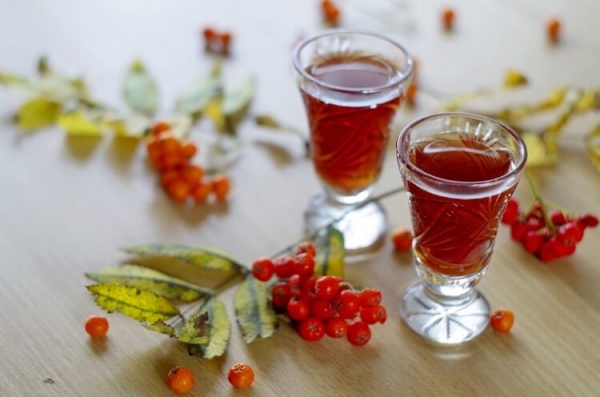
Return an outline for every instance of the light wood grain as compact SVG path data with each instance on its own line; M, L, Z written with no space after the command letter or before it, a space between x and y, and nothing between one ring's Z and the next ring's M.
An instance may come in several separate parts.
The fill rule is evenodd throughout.
M285 325L272 338L245 345L234 325L228 354L212 361L189 357L183 347L119 314L109 315L111 330L105 341L89 340L82 327L87 316L101 312L87 292L84 273L124 260L118 247L147 242L167 242L218 247L248 264L257 256L273 254L301 236L303 206L320 189L309 161L298 155L298 140L288 139L295 155L285 158L255 140L262 133L250 123L243 126L244 156L229 172L235 186L229 204L194 208L172 204L157 185L156 176L147 166L142 145L104 138L99 140L67 138L56 128L25 136L9 120L22 98L0 89L0 339L0 396L168 396L165 373L177 363L190 367L198 377L193 395L300 396L595 396L600 394L600 303L599 230L590 230L573 257L548 265L540 263L509 240L507 228L501 229L490 270L479 286L494 307L507 306L516 312L516 325L508 336L488 331L464 347L442 348L426 343L403 326L397 314L401 293L416 278L409 255L393 255L389 241L372 260L346 266L349 280L382 289L389 316L387 324L373 328L372 342L361 350L337 339L308 344ZM31 0L2 3L0 14L0 70L31 71L39 54L46 54L58 68L86 78L98 98L124 108L119 91L126 68L136 57L144 60L159 82L164 115L171 109L178 92L210 69L210 61L202 52L198 31L207 24L234 30L234 56L225 66L226 81L239 82L251 75L260 83L253 111L272 114L301 130L307 127L289 59L291 45L299 35L321 30L317 1L115 1L92 2ZM498 85L507 68L515 68L530 76L532 85L521 95L537 99L559 84L599 88L600 26L594 0L429 2L405 1L405 11L391 11L397 1L342 0L346 26L381 31L401 41L421 62L421 83L444 94ZM572 121L561 143L561 164L533 172L545 196L575 211L600 213L600 177L585 155L581 137L598 119L598 114ZM400 180L393 153L394 138L407 121L433 110L434 103L425 99L416 110L403 109L392 137L378 193L399 186ZM255 368L256 382L250 391L234 391L226 381L226 371L235 362L247 362ZM384 200L391 227L409 225L406 199L400 195ZM564 21L564 40L557 46L547 45L544 34L544 22L555 14ZM445 35L439 25L439 10L448 4L457 8L457 30ZM211 126L202 122L191 135L201 143ZM523 182L516 191L518 199L529 203L531 194ZM222 296L233 314L231 289Z

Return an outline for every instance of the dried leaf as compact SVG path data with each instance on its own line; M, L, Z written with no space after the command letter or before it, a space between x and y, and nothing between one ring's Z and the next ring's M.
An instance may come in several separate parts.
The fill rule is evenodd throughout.
M227 272L239 271L243 266L237 262L225 253L214 249L205 247L199 248L175 245L155 244L133 246L124 248L125 251L131 254L142 256L165 257L179 260L186 263L205 269Z
M257 125L273 129L283 129L283 126L276 119L271 116L267 115L257 115L254 120Z
M99 283L116 283L136 287L140 289L147 290L171 300L178 300L184 302L191 302L211 295L210 291L165 274L155 270L136 265L126 264L121 266L107 267L96 272L86 273L87 277Z
M554 165L557 161L557 153L550 148L547 142L542 134L529 132L521 134L526 145L528 154L527 163L527 167L543 166Z
M344 275L344 241L343 234L338 230L330 226L323 234L316 239L315 246L317 250L317 254L315 260L316 264L315 269L315 273L321 275L333 275L343 277Z
M584 141L586 149L588 156L598 171L600 172L600 124L598 124L585 136Z
M132 111L150 116L154 114L158 105L158 91L155 82L147 72L144 66L139 60L133 63L126 76L124 84L124 96L127 103Z
M61 111L61 105L56 102L41 98L37 98L27 102L21 106L17 112L16 116L19 128L25 131L29 132L52 125L57 121Z
M83 109L81 108L70 112L62 113L57 120L58 125L69 135L78 136L99 136L103 134L103 124L101 119L101 115L92 111Z
M270 288L268 283L258 281L252 276L248 276L242 284L238 288L235 294L235 310L237 321L244 339L246 343L251 343L257 338L267 338L272 336L277 326L277 318L275 313L272 308L270 301Z
M525 85L528 83L527 77L517 71L513 70L509 70L506 74L504 78L504 88L513 88Z
M230 338L231 328L229 317L227 314L224 304L216 298L211 300L201 309L208 314L208 323L210 324L209 337L209 341L207 345L200 345L200 352L204 358L209 359L223 355L227 347Z
M179 310L168 300L151 292L128 286L117 284L94 284L86 287L92 294L96 295L96 303L105 310L109 312L118 311L128 316L141 322L146 322L153 323L162 320L166 320L174 316L179 315Z
M209 342L209 337L210 325L208 321L208 314L206 311L202 311L187 321L184 325L177 333L178 339L184 343L196 345L207 345Z
M179 113L188 114L195 118L199 117L205 110L209 103L214 97L218 96L221 91L220 68L215 74L215 71L210 75L203 78L195 83L178 98L176 104L176 109Z
M141 324L145 327L145 328L150 330L168 335L170 337L176 337L176 331L174 327L166 323L162 320L158 320L157 322L151 323L145 322Z

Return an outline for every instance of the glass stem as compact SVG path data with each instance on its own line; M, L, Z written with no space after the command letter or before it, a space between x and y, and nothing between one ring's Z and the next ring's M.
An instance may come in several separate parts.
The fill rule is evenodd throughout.
M308 241L314 239L318 234L344 219L350 213L371 203L377 202L392 195L406 191L404 187L399 187L373 197L353 206L343 213L326 224L305 235L300 239L289 245L271 256L273 258L283 254L293 249L295 246L304 241Z

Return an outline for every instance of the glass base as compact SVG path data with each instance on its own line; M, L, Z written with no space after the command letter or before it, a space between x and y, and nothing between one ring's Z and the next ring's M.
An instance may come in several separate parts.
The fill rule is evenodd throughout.
M385 211L377 202L372 202L352 211L341 220L333 225L344 234L344 246L347 259L355 259L363 255L367 255L383 244L387 229L387 221ZM310 200L304 214L305 220L305 232L312 232L326 225L346 213L355 206L338 203L328 200L324 194L319 194Z
M489 323L490 307L486 299L474 288L467 294L461 297L447 298L437 295L429 290L424 282L419 282L408 288L404 295L400 313L402 318L411 330L431 341L448 345L463 343L474 338L487 328Z

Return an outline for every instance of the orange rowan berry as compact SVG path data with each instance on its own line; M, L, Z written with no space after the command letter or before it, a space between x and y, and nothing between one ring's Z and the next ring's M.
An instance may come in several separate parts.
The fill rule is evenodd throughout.
M215 38L217 34L216 34L215 30L209 27L203 29L203 35L205 39L205 40L209 41Z
M171 128L170 124L164 121L158 121L152 126L151 133L154 136L160 136L163 132L168 131L171 129Z
M491 313L490 320L490 324L492 328L496 331L501 332L509 332L513 325L514 321L514 314L511 310L507 309L496 309Z
M452 31L454 27L455 18L455 14L454 10L448 8L448 9L443 10L442 15L442 22L443 26L446 31Z
M176 366L169 371L167 377L167 382L168 386L174 393L179 394L183 394L189 392L193 388L195 381L194 375L188 368L181 366Z
M179 154L180 152L180 148L181 144L180 143L177 139L172 136L164 136L163 134L159 140L159 142L161 149L164 154L168 154L172 153Z
M251 386L253 382L255 377L254 372L250 366L246 364L238 363L231 367L228 373L228 379L232 386L238 389L243 389Z
M217 200L225 200L230 190L230 182L227 176L221 174L217 174L212 179L212 190L215 194Z
M232 36L233 35L229 32L225 32L220 35L220 37L222 45L222 51L226 53L229 52L229 47L231 42Z
M190 188L187 183L183 180L179 179L179 180L174 181L168 186L167 191L169 195L174 201L179 202L184 202L190 194Z
M166 171L161 175L161 177L160 181L163 188L167 189L169 185L177 180L181 180L182 176L181 172L175 169L171 169Z
M413 237L412 233L409 229L405 228L398 228L392 232L392 240L394 247L395 251L406 251L411 249Z
M197 185L204 174L204 169L197 165L187 165L183 171L183 179L191 186Z
M330 0L323 0L321 4L322 11L325 22L334 26L338 25L340 17L340 11L338 7Z
M109 323L106 317L102 316L89 316L85 323L85 328L87 333L93 338L100 338L104 337L107 333L109 328Z
M192 142L187 141L182 143L180 149L183 156L187 158L191 158L197 153L197 149L196 145Z
M191 189L191 194L196 203L204 203L212 191L212 184L208 183L200 183L196 185Z
M552 42L554 43L558 42L558 41L560 37L560 32L561 24L559 20L555 18L554 18L550 20L549 20L546 27L548 39Z
M418 90L418 86L416 83L412 83L407 89L405 96L407 103L412 106L416 103L416 97Z

